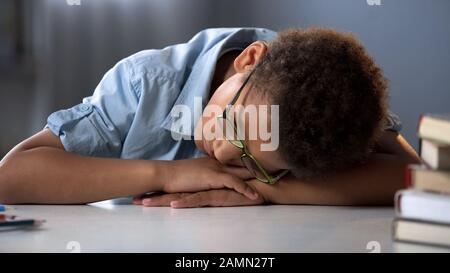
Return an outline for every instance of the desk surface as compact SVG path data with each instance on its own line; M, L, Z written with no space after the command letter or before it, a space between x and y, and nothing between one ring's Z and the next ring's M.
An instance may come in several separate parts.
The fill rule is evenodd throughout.
M391 242L391 224L394 214L393 208L305 206L266 206L186 209L150 208L126 204L114 204L111 200L83 206L17 206L7 213L27 217L42 218L47 220L44 226L35 230L13 230L0 232L0 252L68 252L79 250L83 252L370 252L372 245L383 252L446 251L445 249Z

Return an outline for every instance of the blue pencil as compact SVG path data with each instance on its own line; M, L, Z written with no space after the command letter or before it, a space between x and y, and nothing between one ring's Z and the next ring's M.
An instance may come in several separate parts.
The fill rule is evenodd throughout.
M0 204L0 212L2 212L12 209L8 206Z

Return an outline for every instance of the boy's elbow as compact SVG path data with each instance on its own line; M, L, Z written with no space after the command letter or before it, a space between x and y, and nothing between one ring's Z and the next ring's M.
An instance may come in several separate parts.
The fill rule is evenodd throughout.
M17 203L17 184L15 180L14 182L14 177L10 175L12 162L15 159L15 155L11 155L6 159L4 158L0 163L0 203L6 204L10 204Z
M11 193L10 195L11 189L6 180L3 174L3 171L1 167L0 168L0 203L5 204L9 204L13 203L14 200L11 200Z
M398 155L403 162L407 165L412 164L421 164L422 162L420 158L417 153L413 150L412 151L408 151L408 153L400 155Z

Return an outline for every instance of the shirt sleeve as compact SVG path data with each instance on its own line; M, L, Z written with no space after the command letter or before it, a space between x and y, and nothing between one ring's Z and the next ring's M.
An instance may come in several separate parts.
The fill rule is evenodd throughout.
M399 132L400 132L402 128L402 124L400 119L398 115L395 114L389 110L388 113L388 115L384 126L384 130L388 131Z
M139 99L138 94L134 89L133 81L127 60L125 59L118 63L106 73L96 88L92 96L84 98L81 103L69 109L60 110L53 113L48 117L46 127L59 137L66 151L72 152L83 155L106 157L120 157L123 142L127 135L133 120L137 107Z

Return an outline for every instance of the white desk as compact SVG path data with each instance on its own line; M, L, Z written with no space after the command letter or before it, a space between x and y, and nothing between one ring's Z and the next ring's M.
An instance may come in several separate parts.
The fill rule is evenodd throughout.
M443 249L391 242L391 223L394 213L392 208L329 207L323 206L265 206L222 208L173 209L169 208L145 208L140 206L113 204L109 201L83 206L17 206L7 213L27 217L44 218L48 222L39 230L17 230L0 232L0 252L70 252L67 247L80 245L81 252L371 252L365 248L370 241L376 241L382 252L435 251L447 251Z

